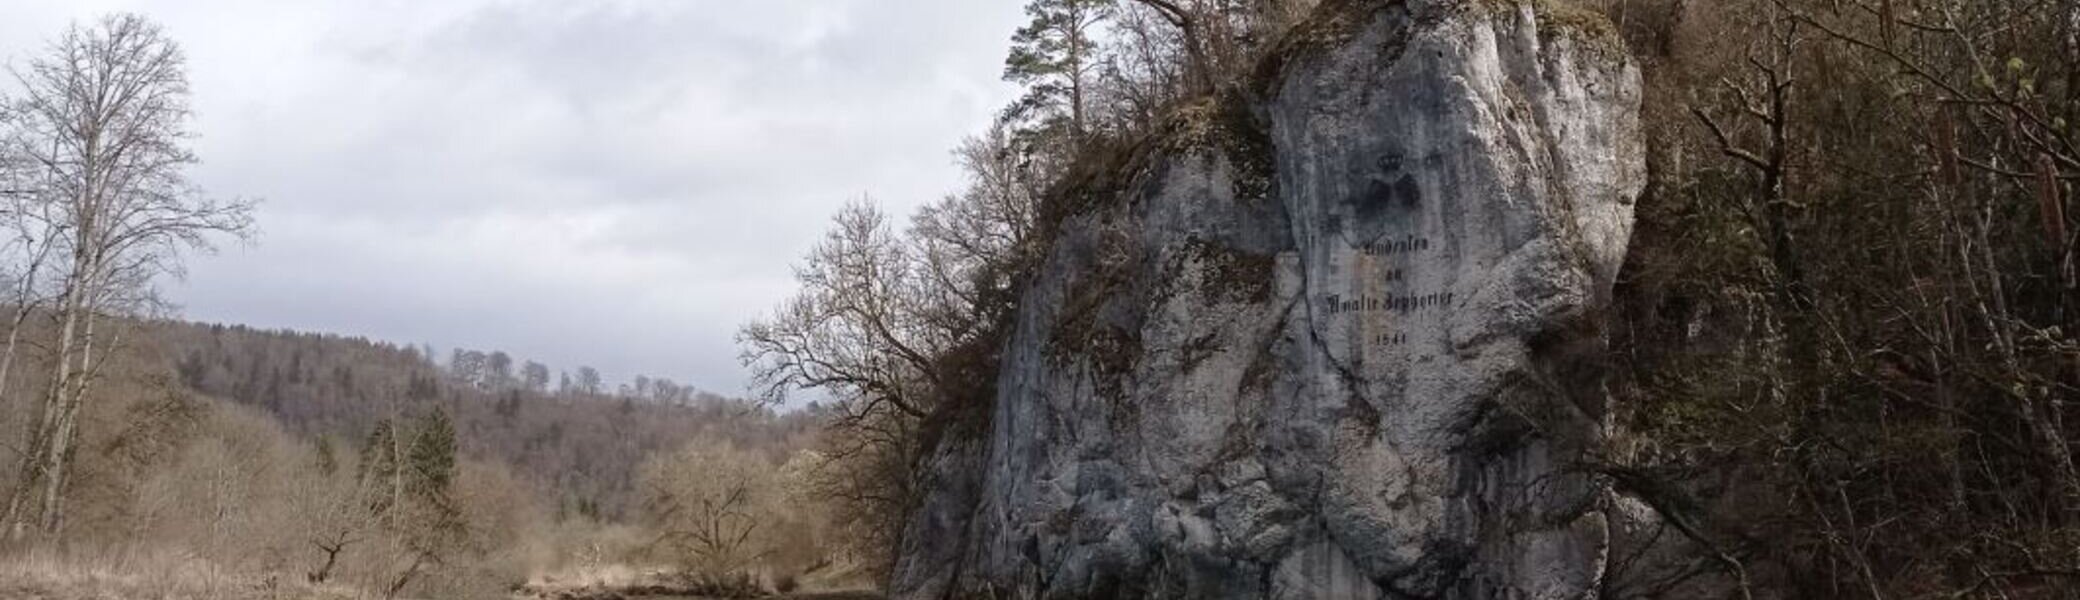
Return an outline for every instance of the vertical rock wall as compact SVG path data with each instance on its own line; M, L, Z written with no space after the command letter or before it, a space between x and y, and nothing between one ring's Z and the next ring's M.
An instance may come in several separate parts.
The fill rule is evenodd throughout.
M1575 360L1595 354L1595 322L1623 258L1643 173L1638 74L1599 22L1531 0L1329 1L1298 33L1259 98L1190 109L1087 208L1067 218L1022 302L984 434L945 439L925 463L932 494L908 530L892 591L899 597L1188 598L1583 598L1601 590L1609 556L1608 489L1575 465L1605 430L1600 382Z

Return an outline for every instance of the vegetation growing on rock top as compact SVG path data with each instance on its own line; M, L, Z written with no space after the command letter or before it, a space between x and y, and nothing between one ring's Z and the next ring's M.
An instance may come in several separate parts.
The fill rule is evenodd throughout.
M1594 561L1597 592L1615 597L2073 597L2080 584L2080 468L2072 456L2080 388L2080 224L2072 200L2080 171L2080 22L2070 4L2025 0L1030 0L1002 73L1026 93L955 152L967 180L913 215L889 215L867 198L848 205L796 273L801 291L738 336L764 402L730 399L648 376L609 390L594 369L556 370L496 351L426 349L351 338L161 321L157 290L185 253L249 232L252 207L190 186L186 57L151 21L128 14L74 27L27 66L0 106L1 291L11 326L0 360L0 491L0 593L281 597L604 597L691 592L745 596L873 584L954 564L983 591L1017 595L1028 580L968 569L974 528L1030 527L1010 552L1059 585L1115 594L1162 594L1192 558L1131 571L1149 531L1213 547L1243 539L1245 550L1211 560L1243 590L1289 572L1352 574L1335 585L1414 596L1461 583L1494 544L1601 528L1609 551ZM1301 227L1278 186L1314 172L1279 172L1270 111L1294 85L1342 86L1402 61L1411 36L1441 22L1528 35L1527 14L1543 45L1500 60L1561 48L1586 65L1641 67L1650 179L1611 305L1523 339L1532 367L1494 384L1500 396L1443 416L1395 411L1473 388L1453 373L1398 377L1396 369L1478 354L1462 343L1429 353L1393 335L1342 344L1302 299L1280 312L1280 247ZM1074 466L1017 483L1069 509L1044 515L981 499L986 469L1063 449ZM1461 501L1446 523L1508 521L1506 535L1398 547L1427 523L1426 502ZM1050 369L1087 374L1091 414L1025 412ZM1439 468L1369 444L1441 421L1461 426L1405 445L1454 440ZM1225 176L1238 200L1166 196L1177 173ZM164 573L151 585L66 566L88 560ZM1093 432L1033 414L1170 438L1063 441ZM1044 348L1011 347L1020 320L1045 309ZM1344 535L1378 505L1396 512L1378 535ZM1365 320L1360 333L1403 333L1412 316ZM1204 449L1208 458L1170 473L1143 466ZM1465 496L1535 488L1545 495L1515 504ZM1548 424L1584 417L1596 436L1583 442ZM817 402L791 413L773 405L806 388ZM1119 570L1072 582L1071 560ZM1034 373L1004 371L1011 355L1040 354ZM1301 82L1335 55L1343 76ZM1274 333L1193 327L1221 318ZM1541 298L1504 297L1503 310L1533 311ZM1350 176L1331 195L1382 189ZM994 431L1000 415L1044 433ZM1290 375L1320 365L1319 389ZM1144 449L1204 442L1169 456ZM1370 486L1344 498L1332 483ZM1006 525L975 516L1035 517Z

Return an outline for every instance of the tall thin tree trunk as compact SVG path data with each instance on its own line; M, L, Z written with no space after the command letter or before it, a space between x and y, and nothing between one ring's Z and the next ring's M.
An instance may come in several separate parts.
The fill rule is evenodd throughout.
M25 534L29 520L28 505L39 484L49 482L54 462L62 459L62 453L54 451L58 445L58 434L65 419L64 413L66 383L71 377L73 347L77 331L78 305L83 284L76 273L68 277L72 280L66 288L59 307L61 321L53 379L46 387L36 429L31 434L29 447L23 455L17 486L10 496L5 517L10 539L19 540ZM46 498L41 504L47 509L50 503Z
M73 370L70 389L64 390L66 397L63 403L62 419L52 443L52 467L45 480L45 485L42 527L48 533L57 534L64 525L64 491L69 481L69 467L77 447L78 420L94 373L98 366L94 359L96 318L88 307L80 318L84 323L79 341L79 365Z
M405 433L400 420L397 425L393 425L390 437L390 461L393 466L391 470L390 485L391 501L384 517L386 521L393 524L397 522L399 513L404 507L404 490L405 456L403 438Z
M68 414L68 384L75 375L73 361L79 329L79 307L84 284L75 274L73 283L68 286L61 308L61 323L53 377L47 386L44 396L45 417L43 421L44 433L39 436L41 443L37 449L33 475L44 487L40 502L43 524L48 525L50 517L49 512L56 501L51 496L54 479L58 476L59 467L68 451L66 445L68 441L63 434L72 419ZM16 529L23 528L27 514L17 514ZM19 492L23 494L34 493L26 489Z
M18 541L26 535L28 516L26 512L29 499L41 479L42 455L46 447L45 441L51 428L50 423L54 418L54 410L46 403L41 412L39 424L31 433L28 448L23 454L16 486L10 494L4 518L7 538L12 541Z
M1084 60L1086 40L1084 31L1085 19L1081 5L1072 5L1072 12L1065 38L1069 43L1069 72L1072 146L1080 151L1086 128L1084 104Z

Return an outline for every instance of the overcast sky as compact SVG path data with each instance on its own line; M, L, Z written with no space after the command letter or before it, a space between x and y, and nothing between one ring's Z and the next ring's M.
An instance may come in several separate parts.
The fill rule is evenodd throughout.
M866 193L901 213L952 190L960 181L949 151L965 135L981 129L1016 91L998 81L1006 41L1020 19L1014 0L182 0L178 1L0 0L0 55L17 64L70 23L113 11L139 12L161 23L187 51L201 158L193 178L214 194L262 198L257 242L192 259L187 280L165 286L189 319L358 335L406 343L502 350L567 369L593 364L614 380L650 373L726 394L745 391L732 333L791 292L790 268L842 203Z

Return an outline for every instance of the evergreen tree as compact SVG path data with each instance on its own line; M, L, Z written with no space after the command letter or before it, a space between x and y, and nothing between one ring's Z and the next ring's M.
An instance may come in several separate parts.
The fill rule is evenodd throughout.
M1093 31L1116 10L1116 0L1034 0L1025 8L1032 21L1014 34L1004 73L1005 80L1026 86L1025 96L1004 111L1004 121L1027 124L1030 130L1054 131L1073 141L1079 139L1087 132L1088 122L1086 98L1090 88L1091 75L1099 61Z
M451 490L456 468L456 440L453 425L445 411L436 409L428 413L418 425L407 457L411 478L407 485L408 491L416 498L438 504L445 504Z
M381 514L392 508L396 500L399 471L396 450L397 443L395 430L390 420L384 419L377 422L364 444L357 469L357 481L372 513Z

